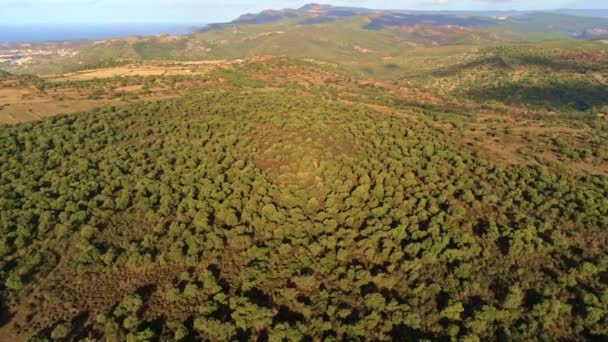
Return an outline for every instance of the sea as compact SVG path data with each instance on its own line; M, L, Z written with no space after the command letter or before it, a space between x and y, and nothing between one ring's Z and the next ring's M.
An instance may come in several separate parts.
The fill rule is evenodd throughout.
M177 35L188 34L197 27L204 26L201 24L190 24L155 23L151 24L8 24L0 24L0 44L11 43L36 43L52 41L77 40L100 40L125 37L131 35L154 35L164 33L172 35Z

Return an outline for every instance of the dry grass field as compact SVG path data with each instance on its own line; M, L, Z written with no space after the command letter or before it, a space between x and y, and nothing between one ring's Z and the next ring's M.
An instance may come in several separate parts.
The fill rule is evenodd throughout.
M68 114L78 112L87 111L97 107L108 105L117 105L125 102L120 99L90 99L72 89L62 89L49 93L43 93L31 88L16 88L12 87L0 89L0 124L13 124L21 122L31 121L60 114Z
M79 93L72 89L62 89L49 94L38 92L34 89L24 88L4 88L0 90L0 124L14 124L22 122L33 121L52 116L88 111L95 108L111 105L121 105L127 103L123 98L102 98L94 99L88 98L86 93ZM167 98L175 96L175 94L156 92L145 96L140 96L140 98L149 100ZM130 93L135 94L140 87L131 86L120 88L125 93Z
M171 87L161 82L153 82L152 87L144 85L146 78L157 76L162 77L169 77L173 76L198 78L203 76L220 66L227 66L240 61L219 61L151 62L114 67L87 70L59 75L42 76L40 80L54 86L49 89L41 90L30 84L25 84L12 79L0 81L0 124L12 124L31 121L62 114L67 114L87 111L96 108L111 105L122 105L135 100L157 100L170 98L178 96L180 86L188 86L193 84L187 81L176 82L176 86ZM113 84L117 78L125 80L124 85L117 85ZM85 86L76 86L79 82Z
M151 76L199 75L203 75L218 66L227 64L231 62L220 60L218 61L195 61L173 62L148 62L141 64L131 64L123 66L97 69L87 70L65 74L57 76L50 76L46 78L51 81L80 80L100 79L118 77Z

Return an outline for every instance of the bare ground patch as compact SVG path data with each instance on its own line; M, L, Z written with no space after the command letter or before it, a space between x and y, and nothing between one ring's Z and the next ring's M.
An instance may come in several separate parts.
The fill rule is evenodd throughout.
M22 122L33 121L57 115L89 111L96 108L112 105L122 105L128 103L126 99L119 96L111 97L107 94L98 98L90 98L92 89L78 90L71 88L57 89L44 93L28 88L0 89L0 124L14 124ZM143 100L157 100L173 98L179 96L178 91L168 92L161 88L153 88L151 92L146 94L138 94L141 90L141 84L132 86L120 87L114 90L118 94L132 94Z
M98 69L88 70L65 74L60 76L50 77L49 80L63 81L68 80L86 80L119 77L148 76L159 76L163 75L167 76L184 75L201 75L205 74L219 65L230 63L225 61L222 60L218 61L207 61L179 62L152 64L133 64L124 66Z

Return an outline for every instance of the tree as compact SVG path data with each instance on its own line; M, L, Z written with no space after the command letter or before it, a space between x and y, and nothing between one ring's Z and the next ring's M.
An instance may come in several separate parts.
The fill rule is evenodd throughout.
M312 214L316 213L319 207L319 202L316 197L311 197L313 198L310 198L306 205L305 210L307 213Z
M279 214L276 208L273 204L268 204L264 206L263 206L261 210L262 215L267 219L274 222L280 222L280 219Z
M458 302L448 306L441 311L440 315L445 318L455 321L459 321L461 319L461 315L464 310L463 304Z
M197 318L194 322L194 329L199 332L202 337L211 341L225 342L229 342L233 340L237 333L236 328L232 325L227 323L223 323L213 319Z
M187 338L189 334L189 330L183 325L181 324L175 329L174 336L175 341L181 341Z
M503 304L504 308L514 310L519 309L523 303L524 297L524 293L519 286L515 285L511 287L510 286L509 292Z
M62 340L66 339L69 335L72 329L70 324L66 323L60 323L55 327L51 333L51 338L54 340Z

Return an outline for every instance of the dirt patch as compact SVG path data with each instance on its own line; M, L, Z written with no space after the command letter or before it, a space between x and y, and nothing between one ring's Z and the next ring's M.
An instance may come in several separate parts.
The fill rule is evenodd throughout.
M529 73L526 71L520 70L513 73L512 76L513 81L517 82L521 80Z
M608 164L604 163L577 162L573 162L568 165L573 170L585 172L591 174L600 174L606 176L608 175Z
M114 88L114 91L119 92L123 92L130 93L142 91L143 85L131 85L129 86L122 86Z
M599 73L594 73L593 75L595 79L601 83L606 83L605 76Z
M42 102L45 101L45 97L40 95L34 90L26 88L0 88L0 105L15 104L19 104L25 100L32 101L38 100Z
M419 102L422 102L435 104L440 103L441 100L436 96L428 92L422 91L418 89L411 88L405 87L401 87L398 89L398 93L401 98L413 99Z
M146 284L152 291L151 296L159 298L162 285L171 280L186 269L185 265L178 264L170 266L152 265L136 269L126 269L95 273L78 282L66 283L64 279L74 279L80 277L66 266L62 267L51 274L46 282L37 288L33 289L27 300L14 310L13 319L6 325L0 328L0 341L16 341L27 340L36 334L42 328L60 320L70 321L82 312L88 312L89 319L94 319L99 313L106 313L126 296L131 295L140 289L141 284ZM162 315L164 307L157 301L152 300L144 315L149 316L155 316ZM188 311L181 307L175 309ZM72 308L81 308L81 312ZM191 314L195 312L193 307Z
M253 161L253 164L259 169L266 172L277 172L279 171L282 164L280 161L273 159L258 159Z
M88 111L92 109L108 105L119 105L125 103L117 99L115 100L76 100L56 101L52 100L45 102L25 102L4 107L0 112L0 123L7 124L13 124L23 122L38 120L47 117L55 116L61 114L67 114Z
M354 45L353 48L354 49L359 52L360 52L364 54L374 53L376 51L369 49L368 49L358 45Z
M493 139L482 134L478 133L477 135L477 139L469 137L462 140L462 143L482 152L485 157L489 159L500 163L504 165L529 165L533 163L520 153L520 150L526 145L517 139L509 139L503 140L497 139Z

